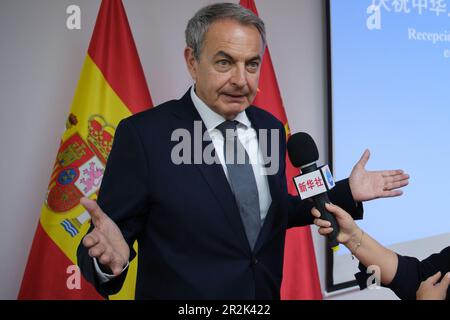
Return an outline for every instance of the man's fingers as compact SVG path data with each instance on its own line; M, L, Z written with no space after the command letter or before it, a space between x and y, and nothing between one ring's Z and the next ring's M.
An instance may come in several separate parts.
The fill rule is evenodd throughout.
M392 182L394 182L408 180L410 179L410 175L402 173L402 174L395 175L390 178L392 178Z
M401 188L407 186L409 183L409 181L405 180L401 180L403 181L400 181L388 183L385 186L385 190L392 190Z
M99 243L93 247L89 249L88 254L89 252L89 256L99 258L97 257L101 257L106 251L106 245L102 243Z
M106 216L105 214L98 205L97 202L87 198L84 197L80 199L80 203L87 211L91 217L94 226L99 222Z
M116 276L121 274L126 262L116 253L111 255L111 270L113 273Z
M399 174L401 175L383 176L383 177L386 183L392 183L405 181L409 182L409 180L410 176L406 174Z
M382 197L386 198L395 197L401 196L403 193L403 191L401 190L395 190L391 191L385 191L382 193Z
M118 254L110 250L105 250L103 254L98 257L98 261L103 265L108 266L112 273L117 276L121 274L123 269L125 265L125 262L122 257Z
M370 152L367 148L358 162L357 165L359 165L363 167L363 169L366 165L370 157Z
M91 232L92 233L87 234L84 238L82 242L85 247L89 249L90 248L94 246L99 242L99 238L95 233Z
M408 185L409 183L409 175L405 174L397 174L399 175L394 175L390 176L384 175L383 176L385 182L384 191L388 191L396 189L401 188Z
M379 171L385 179L386 178L396 176L401 176L405 175L409 180L409 175L404 174L404 171L400 169L396 169L398 170L391 170Z
M87 234L84 238L82 242L84 246L88 248L88 249L94 246L99 243L106 243L106 239L102 232L101 233L98 229L94 229L94 230Z
M119 267L118 263L116 266L111 269L114 275L117 276L121 274L123 269L124 268Z
M99 262L103 265L110 265L110 264L112 260L111 254L110 253L106 251L107 252L105 252L98 258Z

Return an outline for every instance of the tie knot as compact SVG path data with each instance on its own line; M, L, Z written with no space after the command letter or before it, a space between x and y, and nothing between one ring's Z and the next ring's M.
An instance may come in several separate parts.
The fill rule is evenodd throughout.
M224 138L231 137L235 138L236 128L237 130L238 121L232 121L226 120L228 121L225 121L221 124L216 127L222 134ZM228 136L227 134L228 131Z

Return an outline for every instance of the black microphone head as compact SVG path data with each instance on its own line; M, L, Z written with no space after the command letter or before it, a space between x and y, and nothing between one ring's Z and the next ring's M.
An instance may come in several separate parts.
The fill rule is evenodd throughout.
M308 164L316 162L319 158L319 153L316 145L313 139L310 135L306 133L301 132L295 134L291 136L287 143L287 147L288 153L290 160L294 167L301 167Z

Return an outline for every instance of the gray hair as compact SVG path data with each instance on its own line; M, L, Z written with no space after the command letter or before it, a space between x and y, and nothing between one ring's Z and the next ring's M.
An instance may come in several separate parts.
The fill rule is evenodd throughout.
M199 10L195 15L188 23L185 33L187 46L193 49L194 55L198 62L200 59L200 54L203 48L204 40L206 34L209 29L210 25L219 20L232 19L244 25L250 25L256 27L261 36L264 50L266 46L266 31L264 22L255 14L250 10L243 7L238 4L230 3L219 3L217 4L209 5Z

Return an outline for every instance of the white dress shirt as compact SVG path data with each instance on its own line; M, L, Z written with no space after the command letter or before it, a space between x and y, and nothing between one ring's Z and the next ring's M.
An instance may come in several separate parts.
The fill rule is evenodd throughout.
M244 110L233 119L238 122L237 133L238 138L246 150L250 159L255 177L259 198L261 221L263 224L272 201L262 154L259 147L256 130L253 127ZM226 119L207 106L196 94L193 86L191 89L191 98L199 114L203 121L210 136L216 152L228 180L228 173L224 158L224 138L222 134L216 127L223 123Z

